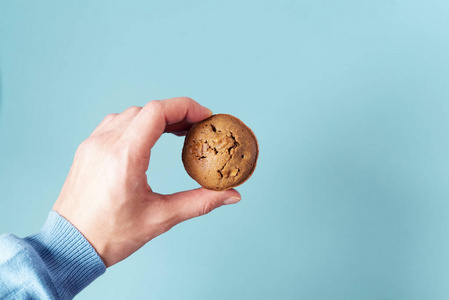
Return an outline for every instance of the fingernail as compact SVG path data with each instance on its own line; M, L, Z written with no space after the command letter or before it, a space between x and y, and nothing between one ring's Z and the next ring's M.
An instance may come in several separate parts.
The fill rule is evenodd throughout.
M240 201L242 199L238 197L232 197L227 199L223 202L223 205L234 204Z

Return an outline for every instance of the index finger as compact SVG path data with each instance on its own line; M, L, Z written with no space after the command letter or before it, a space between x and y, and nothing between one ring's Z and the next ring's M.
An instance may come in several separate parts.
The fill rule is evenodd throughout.
M203 120L210 116L213 112L187 97L180 97L163 100L159 100L151 101L144 106L125 131L122 137L124 141L133 145L132 148L139 152L144 152L149 151L164 132L174 132L183 131L193 124Z

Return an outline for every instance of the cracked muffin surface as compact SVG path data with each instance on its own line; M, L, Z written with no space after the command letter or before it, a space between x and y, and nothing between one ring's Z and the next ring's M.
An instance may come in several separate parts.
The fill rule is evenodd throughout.
M237 186L243 183L251 176L255 169L258 156L258 144L254 133L240 120L233 116L225 114L216 114L194 125L190 130L186 136L182 153L182 160L187 173L203 187L214 190L226 190Z

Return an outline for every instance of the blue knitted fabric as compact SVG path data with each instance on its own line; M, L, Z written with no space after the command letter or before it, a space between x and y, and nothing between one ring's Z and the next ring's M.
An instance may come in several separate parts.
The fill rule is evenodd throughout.
M21 239L11 234L0 235L0 299L71 299L94 280L105 272L106 268L103 262L95 250L85 238L74 226L55 211L51 211L48 218L41 231L25 238Z

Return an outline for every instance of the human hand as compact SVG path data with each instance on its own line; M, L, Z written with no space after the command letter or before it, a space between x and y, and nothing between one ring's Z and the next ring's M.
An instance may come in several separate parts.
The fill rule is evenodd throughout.
M195 123L207 118L211 115L211 111L188 98L175 98L167 100L151 101L143 107L131 107L119 114L111 114L106 117L86 140L77 149L71 169L53 209L73 224L86 238L96 250L107 267L125 259L155 237L167 231L175 225L185 220L205 214L222 205L235 203L240 200L240 194L235 190L218 192L202 188L166 195L155 193L148 184L146 175L152 147L164 132L171 132L180 135L185 132Z

